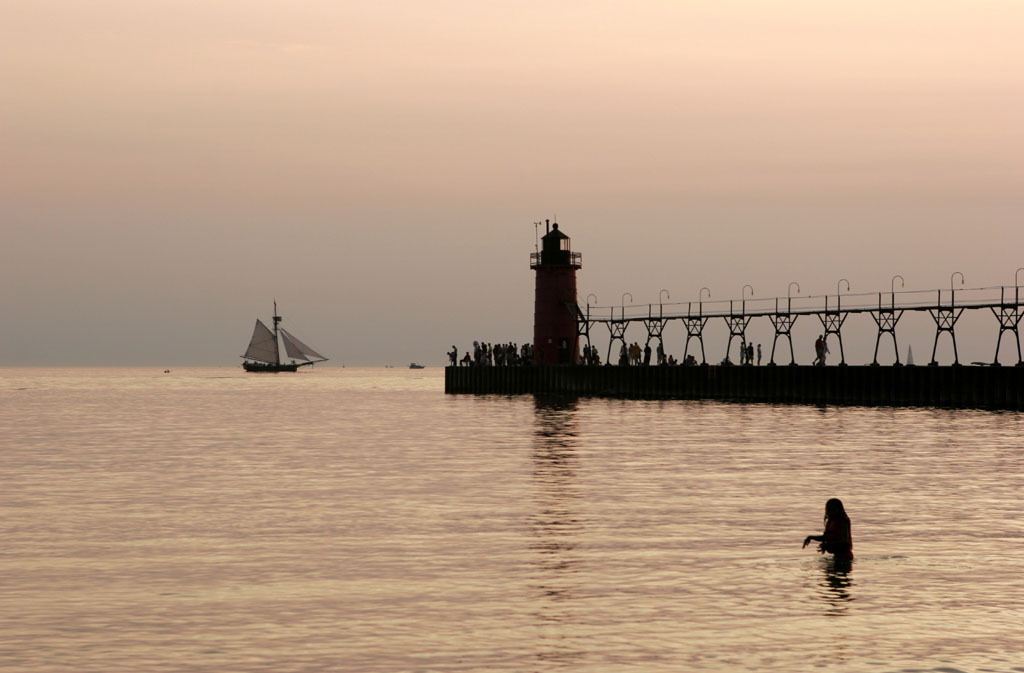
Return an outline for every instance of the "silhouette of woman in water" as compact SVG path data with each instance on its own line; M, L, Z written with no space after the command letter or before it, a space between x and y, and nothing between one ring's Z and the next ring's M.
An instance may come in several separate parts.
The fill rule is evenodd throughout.
M819 553L832 553L837 561L842 560L849 560L853 559L851 528L850 520L841 501L835 497L826 501L824 520L825 528L823 534L818 536L807 536L803 543L804 549L812 540L819 542Z

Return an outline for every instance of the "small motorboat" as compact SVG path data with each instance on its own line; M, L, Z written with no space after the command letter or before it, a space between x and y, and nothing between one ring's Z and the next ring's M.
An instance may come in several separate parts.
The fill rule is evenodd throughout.
M418 364L414 362L411 362L409 366L410 369L422 369L425 367L422 365Z

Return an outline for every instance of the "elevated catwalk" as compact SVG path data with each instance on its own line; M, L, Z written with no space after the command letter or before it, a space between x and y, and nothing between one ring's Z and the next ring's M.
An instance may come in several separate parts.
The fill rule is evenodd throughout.
M817 295L812 296L689 302L673 304L653 304L610 307L572 305L568 309L577 315L577 337L591 344L591 329L600 323L606 327L609 339L604 361L611 361L615 344L627 344L626 330L636 324L646 331L646 344L664 341L663 335L668 325L677 320L685 327L684 357L689 354L691 341L699 347L700 363L706 364L703 331L709 320L723 319L730 330L725 354L730 355L734 339L738 344L746 344L746 332L752 320L767 318L773 326L774 338L767 356L769 364L786 364L784 359L776 361L776 348L780 340L789 347L789 365L795 362L792 340L792 328L797 319L804 316L817 319L825 339L834 338L837 342L840 364L846 364L842 333L842 328L850 315L869 314L878 328L872 364L878 364L879 347L884 338L891 338L896 364L900 364L896 330L901 317L906 312L928 312L936 326L930 364L937 365L936 352L941 336L947 333L952 342L955 365L960 365L955 328L964 311L991 312L996 319L998 330L992 364L999 364L999 352L1004 336L1009 337L1016 349L1016 364L1024 367L1024 356L1021 349L1019 327L1024 318L1024 300L1019 282L1015 275L1016 285L955 290L934 290L884 293Z

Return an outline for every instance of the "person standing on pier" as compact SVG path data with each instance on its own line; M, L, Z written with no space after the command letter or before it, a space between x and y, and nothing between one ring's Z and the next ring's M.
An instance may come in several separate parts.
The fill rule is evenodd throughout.
M851 524L842 502L837 498L831 498L826 502L824 520L825 528L822 535L812 536L807 536L803 543L803 549L812 541L820 542L818 549L819 553L832 553L836 560L849 560L853 559L852 545Z
M762 353L761 344L757 344L757 365L759 366L761 365Z
M814 345L815 351L815 358L812 365L821 365L824 363L823 358L823 346L824 344L822 335L819 335L815 341Z

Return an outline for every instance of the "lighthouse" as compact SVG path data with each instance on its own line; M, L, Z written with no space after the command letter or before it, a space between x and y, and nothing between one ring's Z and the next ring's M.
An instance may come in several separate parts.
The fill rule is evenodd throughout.
M569 237L559 230L559 224L546 221L546 234L541 238L542 246L539 252L531 253L531 268L536 272L534 330L535 364L571 364L577 361L579 350L577 326L577 298L576 271L582 267L582 254L572 252Z

